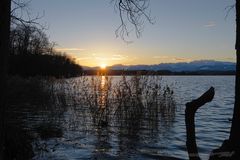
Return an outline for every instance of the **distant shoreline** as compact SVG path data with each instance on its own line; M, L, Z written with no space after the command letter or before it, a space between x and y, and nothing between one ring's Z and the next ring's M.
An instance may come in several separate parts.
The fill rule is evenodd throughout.
M83 70L83 75L105 75L114 76L129 75L127 76L136 75L156 75L173 76L202 76L200 75L207 76L218 76L223 75L230 76L235 75L236 72L234 71L208 71L204 70L198 71L188 71L174 72L167 70L150 71L148 70Z

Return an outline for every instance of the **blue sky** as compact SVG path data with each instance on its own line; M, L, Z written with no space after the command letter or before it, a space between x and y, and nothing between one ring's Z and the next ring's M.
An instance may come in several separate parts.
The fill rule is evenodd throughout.
M129 38L134 43L127 44L115 36L115 31L120 23L119 15L114 9L113 4L110 4L110 0L32 0L29 6L33 15L44 12L45 16L39 22L46 23L50 28L46 31L52 41L56 42L59 45L55 47L60 51L66 52L76 59L80 64L88 66L98 66L102 64L110 65L117 64L153 64L173 62L182 62L196 60L208 59L226 61L235 61L235 53L234 49L235 39L235 10L233 9L226 18L227 11L226 7L234 4L234 0L150 0L151 15L157 22L153 25L146 23L141 37L137 39L133 32Z

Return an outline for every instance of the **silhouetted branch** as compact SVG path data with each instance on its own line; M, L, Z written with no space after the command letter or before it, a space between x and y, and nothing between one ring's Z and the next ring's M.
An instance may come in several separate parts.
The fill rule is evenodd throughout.
M195 114L197 110L198 109L206 103L212 101L212 100L214 96L215 92L213 87L211 87L211 88L198 98L186 104L185 117L186 129L187 135L187 139L186 144L190 160L200 160L197 147L195 133L195 124L194 122Z
M125 37L127 36L128 38L130 31L131 33L131 29L129 29L129 23L132 25L135 31L136 37L138 38L140 37L144 27L144 23L146 19L149 23L153 24L154 22L150 15L150 11L148 11L149 7L149 4L150 0L112 0L113 3L113 1L115 2L115 6L119 12L120 19L121 23L119 27L116 29L115 33L117 37L120 36L124 41L128 42L130 41L126 41Z
M225 8L225 9L227 12L225 16L225 20L227 18L231 10L233 10L235 8L235 4L231 5L230 5Z
M17 0L11 0L12 4L11 15L11 23L15 25L19 25L20 24L24 26L27 26L32 25L42 27L40 28L45 29L46 27L38 22L37 21L43 17L44 17L44 12L42 15L38 14L34 17L31 17L30 14L28 6L31 1L32 0L27 1Z

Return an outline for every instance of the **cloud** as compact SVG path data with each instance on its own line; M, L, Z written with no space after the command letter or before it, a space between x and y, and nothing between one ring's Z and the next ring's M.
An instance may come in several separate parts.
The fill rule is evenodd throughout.
M236 58L230 57L224 57L226 58L221 58L217 60L224 61L228 61L235 62L236 60Z
M91 56L97 60L104 61L120 61L125 59L129 57L128 56L118 55L113 55L104 57L106 56L96 56L95 54Z
M110 60L119 61L123 60L127 58L127 56L119 55L114 55L110 58L112 59Z
M209 21L208 23L203 26L207 28L215 27L216 26L216 22L212 21Z
M168 62L189 62L193 60L189 58L180 57L166 56L154 56L153 59L157 59L161 61Z
M85 49L81 48L56 48L57 51L67 52L72 51L85 51Z
M157 59L169 59L171 57L169 56L155 56L152 58Z
M96 60L108 60L110 58L102 57L95 57Z
M174 61L181 62L189 62L193 60L189 58L182 58L177 57L173 58Z

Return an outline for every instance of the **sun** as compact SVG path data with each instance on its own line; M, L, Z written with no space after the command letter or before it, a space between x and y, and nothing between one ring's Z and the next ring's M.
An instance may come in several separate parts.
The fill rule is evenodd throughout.
M100 65L101 70L102 69L106 69L107 65L103 63L103 64Z

